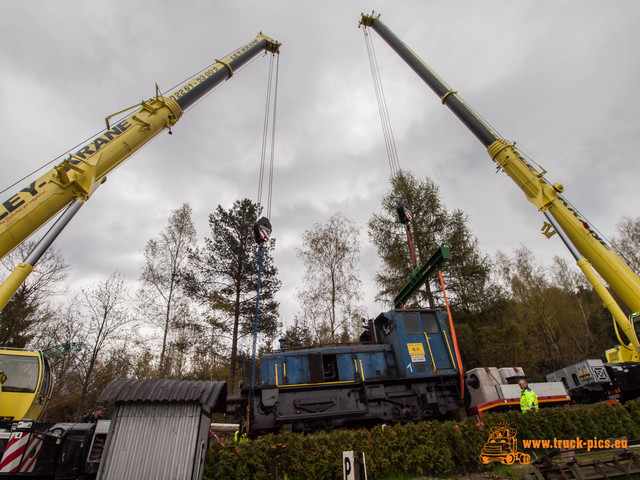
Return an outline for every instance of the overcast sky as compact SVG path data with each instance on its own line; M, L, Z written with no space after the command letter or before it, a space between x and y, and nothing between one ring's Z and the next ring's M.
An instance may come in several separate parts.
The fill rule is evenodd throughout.
M640 142L640 58L638 54L640 2L575 0L533 1L500 0L486 1L269 1L113 1L105 2L32 0L27 2L0 0L0 139L0 190L102 130L105 117L154 95L156 82L165 91L247 42L260 31L282 42L272 217L282 289L280 295L282 320L289 323L296 312L295 292L304 270L295 256L301 233L339 211L362 227L361 273L370 317L382 308L374 303L377 256L365 233L366 224L388 188L389 171L363 34L358 25L361 12L380 12L386 24L485 118L500 133L546 169L549 181L564 183L566 196L605 236L612 237L622 216L636 217ZM77 287L105 279L116 269L131 282L138 280L145 243L165 228L170 211L191 203L200 240L208 234L207 217L219 204L227 208L240 197L256 198L269 58L259 58L186 113L168 136L165 132L131 158L91 197L56 243L72 267L71 283ZM541 261L549 262L555 254L571 259L557 236L549 240L540 234L543 218L505 174L498 174L481 144L376 34L372 33L402 169L435 179L447 208L466 211L484 252L492 254L528 245ZM1 195L5 201L18 187Z

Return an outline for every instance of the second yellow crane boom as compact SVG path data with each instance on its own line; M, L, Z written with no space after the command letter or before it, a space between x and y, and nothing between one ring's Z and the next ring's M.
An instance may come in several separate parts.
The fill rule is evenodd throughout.
M495 133L436 73L380 20L379 15L368 15L362 14L360 24L375 30L389 45L420 77L438 96L443 104L450 109L487 149L489 156L516 184L524 193L529 201L533 204L551 220L558 231L563 233L563 239L576 259L577 263L612 314L616 323L628 339L629 344L607 351L608 360L613 362L630 361L640 361L640 347L632 319L627 318L593 270L594 268L632 312L640 312L640 279L568 202L562 195L564 188L561 184L552 184L544 178L544 172L540 172L523 157L513 145Z

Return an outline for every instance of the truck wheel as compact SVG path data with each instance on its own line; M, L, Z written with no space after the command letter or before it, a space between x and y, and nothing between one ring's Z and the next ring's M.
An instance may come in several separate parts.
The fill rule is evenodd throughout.
M530 463L530 455L528 454L522 453L518 453L518 460L521 464L525 465Z
M512 464L515 462L515 456L513 453L509 453L502 461L503 464L511 465Z
M486 465L487 464L490 462L490 459L487 457L483 455L481 455L480 458L481 463Z

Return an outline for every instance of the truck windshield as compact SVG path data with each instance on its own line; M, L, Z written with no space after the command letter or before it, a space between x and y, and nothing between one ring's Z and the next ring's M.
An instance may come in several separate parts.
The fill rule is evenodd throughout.
M34 393L37 387L39 372L39 361L37 357L33 357L17 355L0 354L0 371L3 371L7 378L2 385L2 391L7 392L11 392Z

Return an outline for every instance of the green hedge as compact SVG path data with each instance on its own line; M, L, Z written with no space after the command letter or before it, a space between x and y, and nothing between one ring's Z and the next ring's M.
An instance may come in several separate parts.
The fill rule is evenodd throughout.
M484 419L484 428L480 430L474 417L458 422L425 422L355 430L339 430L305 435L294 433L271 435L237 445L229 442L223 447L213 442L209 452L204 478L208 480L224 480L243 479L269 480L276 478L292 480L337 480L342 478L342 451L365 452L368 476L371 480L393 475L412 474L419 476L444 476L482 471L493 466L482 466L477 458L488 437L490 427L505 422L517 430L518 439L621 438L640 438L640 399L625 404L607 403L585 406L549 408L525 415L517 411L486 415Z

